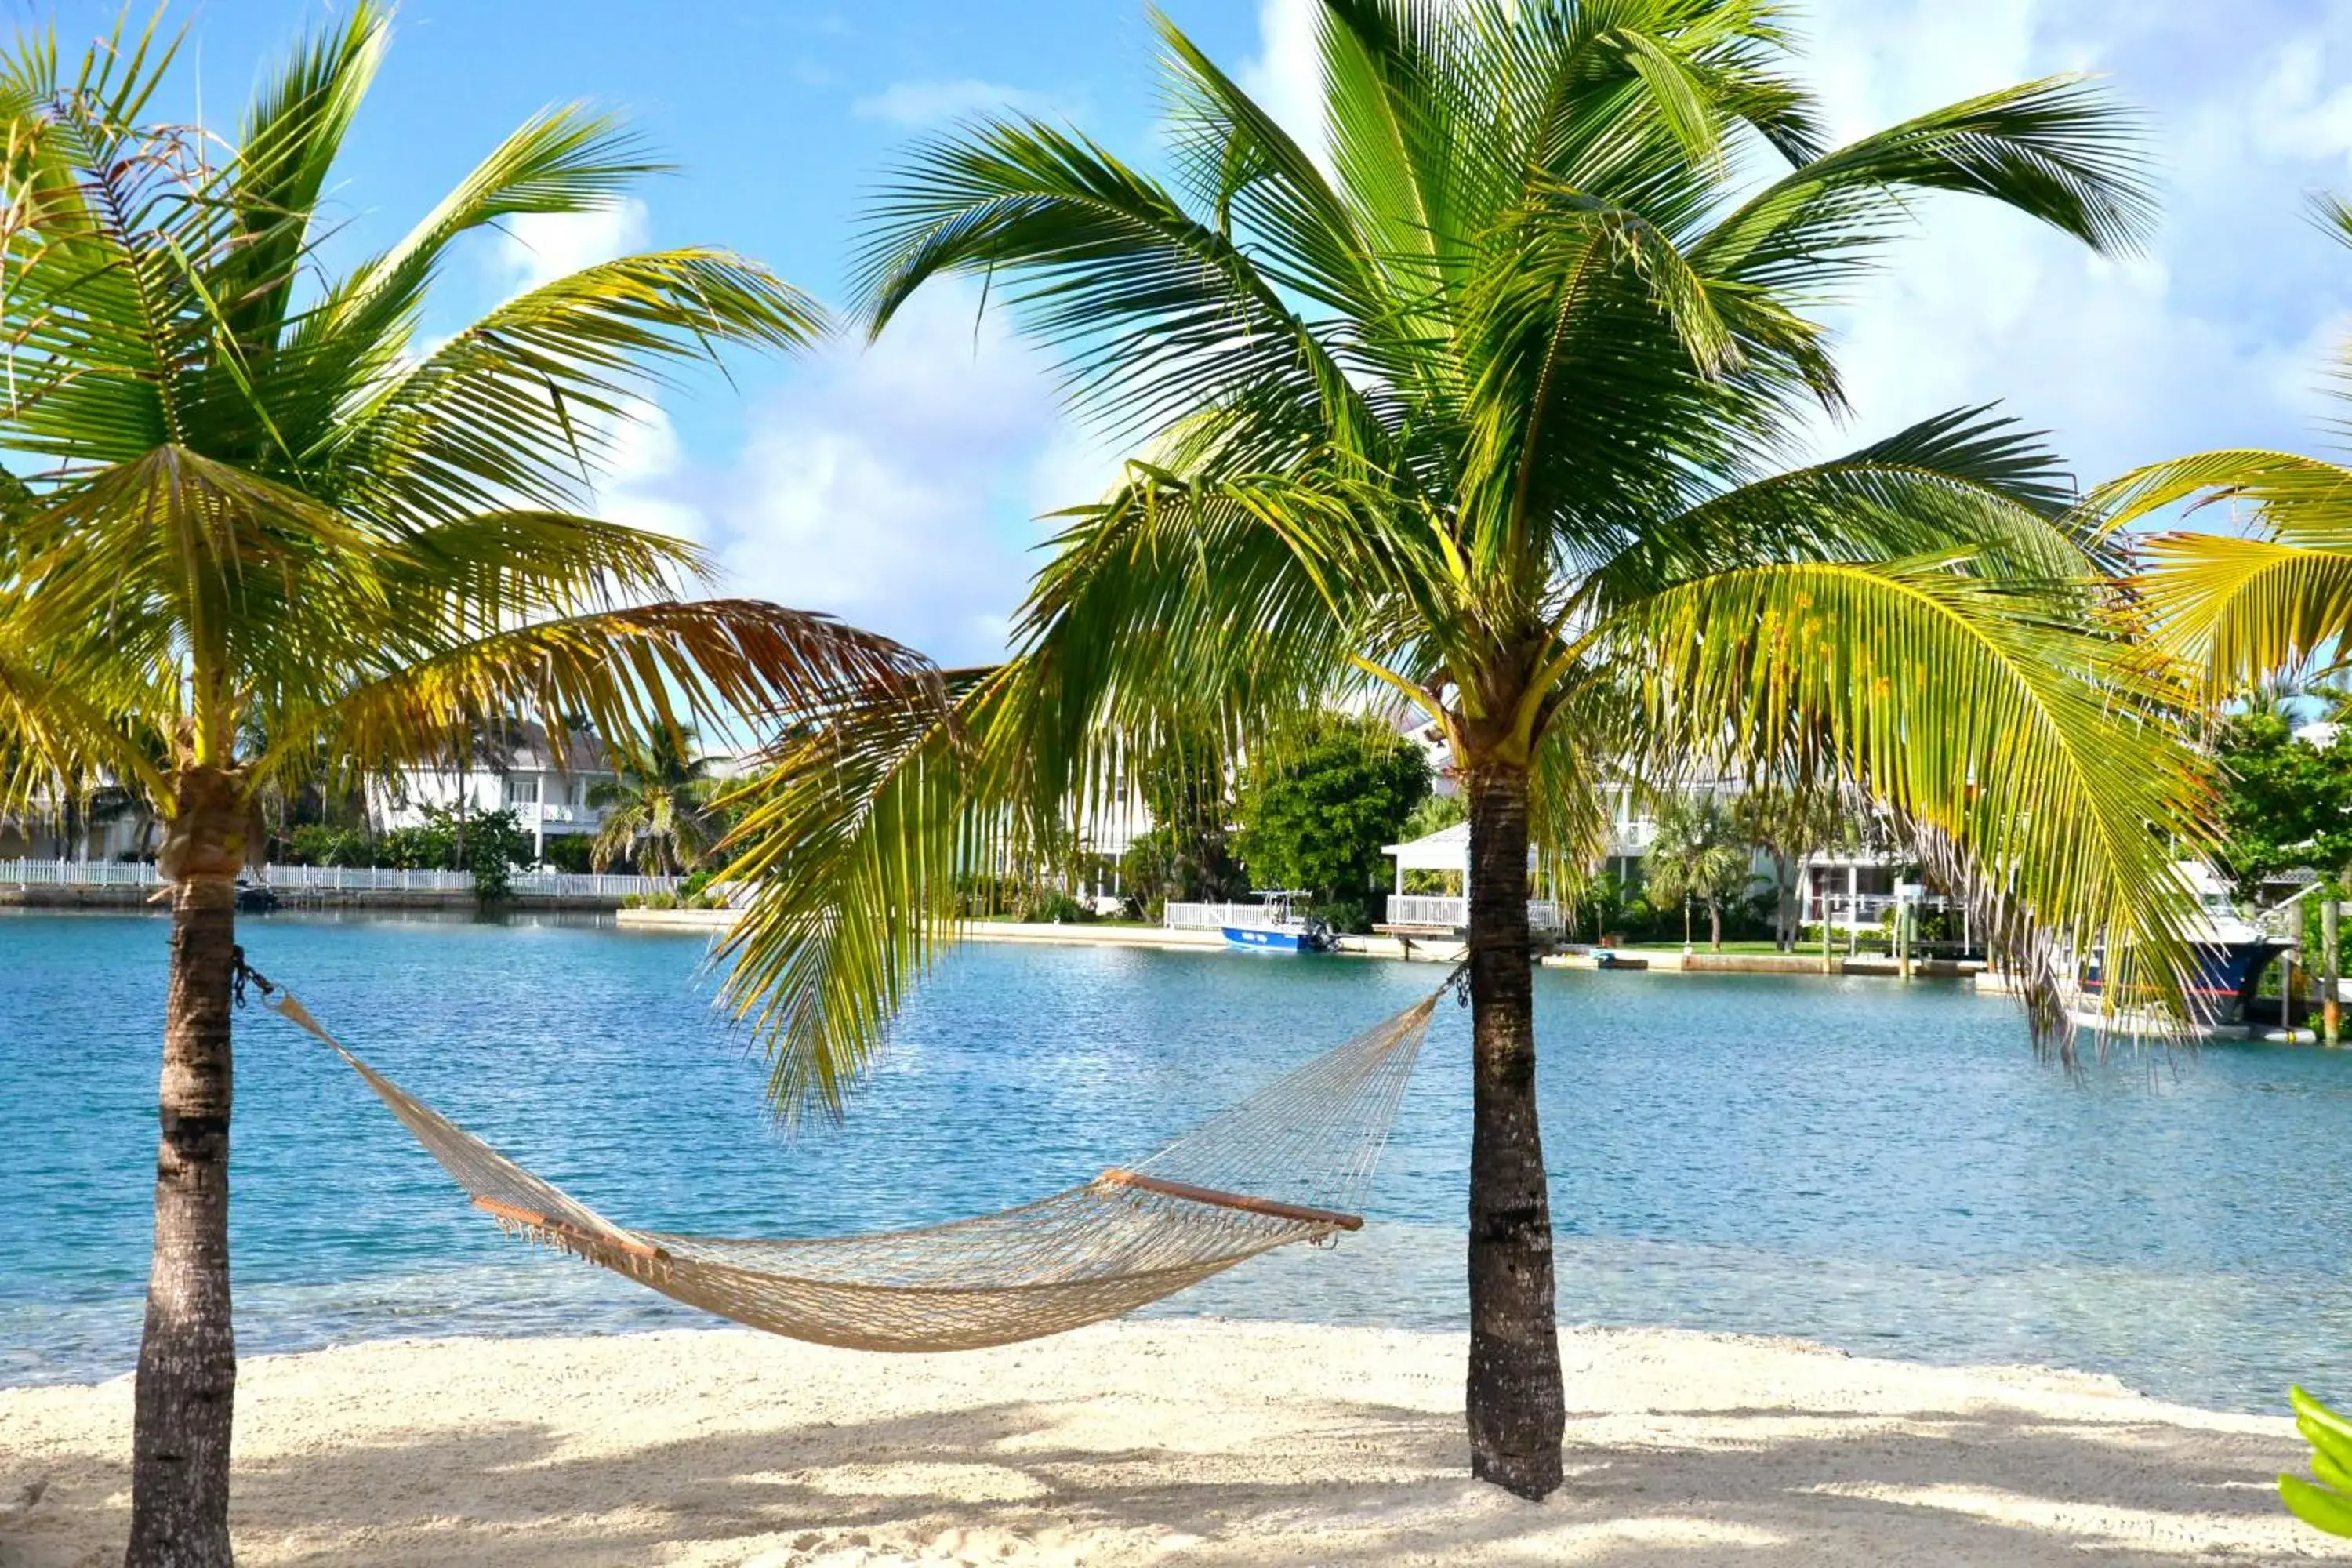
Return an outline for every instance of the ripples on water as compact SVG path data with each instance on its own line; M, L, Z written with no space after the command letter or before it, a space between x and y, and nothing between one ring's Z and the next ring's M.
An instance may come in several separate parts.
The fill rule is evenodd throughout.
M2352 1121L2352 1053L2213 1047L2178 1069L2133 1062L2072 1082L2033 1063L2011 1005L1937 983L1544 973L1538 984L1545 1126L1559 1233L1562 1320L1805 1335L1866 1352L1938 1361L2032 1361L2112 1372L2155 1394L2229 1407L2275 1408L2288 1381L2352 1388L2352 1224L2326 1187ZM762 1065L709 1018L698 940L562 926L273 919L247 925L249 954L404 1085L619 1219L657 1229L807 1235L929 1223L1018 1203L1138 1156L1271 1074L1412 999L1437 978L1423 965L1089 949L971 948L927 983L848 1122L784 1137L761 1109ZM240 1346L259 1352L382 1335L606 1331L709 1321L601 1272L500 1240L348 1071L289 1026L256 1013L240 1028L234 1188ZM0 920L0 1097L11 1115L0 1158L0 1384L112 1376L134 1360L149 1234L156 1054L168 926L152 918L16 916ZM1446 1005L1385 1159L1368 1230L1334 1251L1276 1254L1158 1310L1453 1327L1462 1321L1460 1215L1467 1134L1466 1015Z

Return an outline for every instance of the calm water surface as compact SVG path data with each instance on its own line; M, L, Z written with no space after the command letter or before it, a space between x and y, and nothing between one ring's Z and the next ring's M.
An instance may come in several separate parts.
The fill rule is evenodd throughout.
M2289 1380L2352 1393L2352 1215L2330 1190L2352 1125L2352 1053L2214 1047L2177 1069L2136 1063L2072 1082L2033 1064L2011 1005L1937 984L1543 973L1538 986L1545 1128L1559 1231L1562 1321L1789 1333L1916 1360L2041 1362L2111 1372L2151 1393L2227 1407L2275 1408ZM657 1229L802 1235L919 1225L1022 1202L1138 1156L1271 1074L1412 999L1436 978L1423 965L1083 949L971 949L928 983L847 1124L785 1137L761 1109L762 1065L709 1018L699 940L558 926L272 919L247 924L248 953L404 1084L616 1217ZM598 1271L502 1241L347 1070L280 1020L255 1012L240 1028L234 1186L239 1344L250 1352L388 1335L608 1331L709 1321ZM111 1377L134 1362L146 1258L166 924L141 917L0 917L0 1384ZM1367 1231L1330 1254L1297 1249L1257 1261L1159 1310L1432 1326L1462 1322L1460 1214L1467 1134L1466 1015L1444 1005L1383 1166Z

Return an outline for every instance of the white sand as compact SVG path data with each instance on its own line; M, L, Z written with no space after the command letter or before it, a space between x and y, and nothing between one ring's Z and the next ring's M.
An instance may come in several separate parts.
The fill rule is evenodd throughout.
M1567 1337L1570 1485L1545 1505L1528 1505L1466 1479L1458 1336L1165 1321L1120 1324L1013 1349L933 1358L860 1357L733 1331L596 1339L391 1342L248 1362L240 1386L236 1510L241 1563L793 1565L1247 1563L1968 1564L2196 1563L2352 1556L2280 1511L2270 1479L2299 1456L2286 1423L2163 1405L2102 1377L2029 1369L1945 1369L1854 1358L1800 1343L1654 1331L1570 1332ZM30 1568L118 1562L125 1527L131 1386L123 1380L92 1387L0 1390L0 1565Z

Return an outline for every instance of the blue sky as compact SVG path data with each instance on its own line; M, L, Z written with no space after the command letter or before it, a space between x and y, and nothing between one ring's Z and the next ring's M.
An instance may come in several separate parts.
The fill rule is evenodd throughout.
M2331 247L2303 217L2305 191L2352 187L2352 0L1816 0L1802 8L1813 80L1838 131L1853 134L1945 101L2055 69L2097 68L2154 118L2168 217L2149 256L2121 264L2095 261L2007 216L1946 200L1924 206L1920 234L1837 320L1858 412L1843 445L1953 404L2000 399L2053 435L2086 480L2180 450L2231 442L2316 447L2325 359L2352 326L2352 254ZM1121 0L867 0L865 5L569 0L407 0L389 64L346 157L339 195L353 247L390 240L512 125L543 104L582 99L622 110L682 172L646 185L641 205L605 217L536 226L485 245L451 278L448 326L531 279L630 246L701 241L738 247L828 300L841 299L856 214L898 147L961 113L1007 103L1072 120L1126 155L1150 162L1153 132L1152 47L1143 5ZM922 302L874 350L839 343L799 363L739 362L732 386L712 379L663 398L602 500L610 513L698 537L719 556L730 588L845 615L958 661L991 657L1022 591L1041 511L1088 499L1115 460L1056 409L1046 368L1007 322L978 320L971 294L949 289ZM1167 10L1281 111L1298 117L1312 100L1311 0L1168 0ZM213 0L170 10L193 28L192 57L206 117L229 121L264 60L299 26L333 14L320 0ZM0 16L56 23L69 47L111 23L115 4L0 0Z

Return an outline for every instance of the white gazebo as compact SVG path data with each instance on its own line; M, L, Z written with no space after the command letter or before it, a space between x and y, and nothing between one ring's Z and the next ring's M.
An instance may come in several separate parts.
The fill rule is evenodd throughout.
M1410 842L1383 846L1383 852L1395 860L1394 891L1389 902L1389 921L1381 929L1395 931L1458 931L1467 926L1467 899L1461 895L1406 895L1402 889L1406 871L1434 871L1454 875L1466 894L1470 853L1470 830L1467 822L1455 824ZM1549 900L1529 900L1529 925L1538 931L1549 932L1560 930L1560 910ZM1528 868L1532 873L1538 861L1536 848L1529 847Z
M1462 878L1465 889L1469 863L1469 826L1465 820L1412 841L1384 846L1382 853L1395 859L1393 892L1403 895L1405 873L1410 870L1449 872Z

